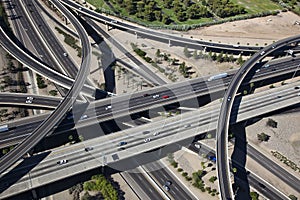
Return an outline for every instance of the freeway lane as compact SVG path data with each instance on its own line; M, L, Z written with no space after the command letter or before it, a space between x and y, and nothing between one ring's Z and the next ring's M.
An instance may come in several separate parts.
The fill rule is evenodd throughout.
M135 181L145 194L148 198L148 200L154 200L152 199L159 200L164 198L160 195L160 194L147 180L145 176L141 173L127 172L127 176L129 176ZM135 189L134 187L133 189Z
M140 153L148 151L154 148L179 141L183 138L188 138L213 129L217 126L216 122L219 110L219 105L214 105L216 106L200 109L188 114L184 117L180 116L166 119L166 123L163 125L159 122L155 122L149 125L145 125L116 133L97 138L52 151L50 155L45 159L36 167L31 170L32 183L37 185L32 187L38 186L69 176L68 173L78 173L82 170L85 171L101 165L103 153L104 152L108 163L113 162L111 155L118 155L120 160L129 156L133 156ZM260 114L256 111L252 112L259 107L265 107L269 109L277 109L284 105L288 105L288 102L299 103L300 101L298 94L298 90L294 89L295 84L291 85L286 85L281 88L276 88L271 91L256 94L255 97L253 95L245 96L240 107L238 120L244 120L252 116ZM6 173L2 173L1 183L7 182L10 183L15 179L11 176L5 178ZM67 158L69 162L61 167L56 166L56 161ZM120 150L118 144L119 142L124 140L128 142L125 150ZM23 169L14 168L12 175L18 176L18 170L25 171L26 165ZM22 181L28 179L26 175L16 185L24 189ZM153 140L149 143L144 143L143 138L150 136ZM89 146L95 147L91 152L86 152L82 149ZM151 136L162 126L164 127L160 129L161 133L157 136ZM283 98L278 98L272 93L276 91L281 94ZM214 113L214 117L208 120L203 120ZM149 136L143 134L144 130L149 130ZM10 190L6 190L0 195L7 195ZM33 177L39 176L38 184ZM185 124L192 124L187 128L184 127ZM179 124L177 118L180 118L182 124ZM35 162L30 162L32 166ZM22 190L19 187L18 192ZM42 178L45 182L41 182ZM62 175L59 171L63 172Z
M64 100L60 103L55 111L50 114L51 115L44 120L33 132L30 136L26 138L23 142L19 144L11 151L0 159L0 165L1 166L0 173L1 173L12 165L24 155L38 143L43 137L47 135L50 131L61 119L69 109L73 105L81 90L84 84L89 73L89 68L91 56L91 47L89 43L88 38L85 31L74 16L56 0L52 1L61 12L65 14L68 19L72 22L75 28L79 34L83 45L82 50L83 59L81 65L80 69L71 88L67 94Z
M16 16L12 21L13 22L20 23L22 27L21 31L25 34L28 35L28 38L34 46L36 51L38 55L35 55L40 58L37 60L42 60L43 64L57 71L60 71L60 69L56 62L54 61L53 57L51 57L49 53L50 53L44 44L37 38L39 38L38 34L34 31L34 29L30 23L30 21L28 17L25 13L19 0L11 0L11 4L14 5L12 11ZM25 49L28 51L30 50Z
M200 48L207 47L211 49L215 49L234 52L253 53L262 48L260 47L255 47L243 46L235 47L232 45L213 43L187 38L180 37L169 34L163 33L149 29L143 28L140 26L135 26L121 21L113 22L117 20L103 15L84 7L77 3L73 1L67 0L61 0L61 2L70 7L96 20L120 29L125 30L134 34L138 33L143 36L158 41L168 43L170 41L176 45L187 46L191 46ZM81 9L78 8L81 7Z
M99 122L115 118L118 116L128 116L128 108L132 114L133 113L140 111L148 107L153 108L165 105L170 104L170 101L174 102L183 100L189 98L196 98L195 94L204 94L208 92L206 84L201 77L200 78L183 83L179 83L171 84L166 87L161 87L148 90L149 92L144 91L131 95L123 95L116 97L91 103L90 106L85 113L90 118L83 121L85 123L89 123L95 120L93 116L97 116ZM40 117L36 116L29 120L23 119L24 123L19 122L17 128L9 131L5 134L0 134L0 146L4 146L7 144L13 144L25 137L27 124L31 123L31 129L39 124L37 120L32 120ZM263 68L254 76L253 83L257 79L265 79L265 78L282 72L286 73L290 70L296 69L299 62L300 62L299 58L294 60L290 60L285 63L270 64L269 68ZM230 80L233 74L229 74L229 76L224 79L225 84L222 81L210 82L209 92L212 92L214 88L220 91L226 89L226 85ZM73 121L70 120L62 124L59 131L68 130L73 128ZM155 94L166 95L166 94L170 96L168 100L154 99L151 97ZM112 112L104 108L109 105L113 105ZM151 95L148 97L142 97L145 92ZM8 137L14 134L15 138ZM37 121L32 124L30 120ZM73 113L74 117L79 114ZM12 123L9 127L15 126ZM26 127L21 127L23 123ZM186 88L192 88L190 91ZM78 123L79 127L81 122ZM29 129L27 133L29 135Z
M157 181L162 189L164 190L165 189L161 187L166 183L167 179L173 183L169 186L170 190L167 192L166 193L174 198L171 199L180 200L193 200L195 199L191 193L185 190L185 187L179 180L167 171L169 170L164 168L166 167L164 166L158 161L156 162L149 163L144 165L144 168L146 168L148 173L149 173L153 176L154 176Z
M47 96L40 95L36 95L17 93L1 93L0 96L0 104L3 105L7 105L11 106L12 102L15 105L20 105L32 107L52 109L56 108L56 107L60 102L62 99L62 98ZM28 102L33 102L31 103L25 103L29 101L28 100L27 98L32 98L34 99Z
M31 69L32 70L41 75L46 77L50 80L66 88L71 88L72 84L73 84L74 80L48 67L39 61L36 57L26 50L25 51L18 47L6 34L0 26L0 43L3 48L13 56L20 62ZM95 92L95 88L85 85L83 91L81 91L88 95L93 96ZM103 91L105 95L107 93Z
M257 53L244 63L244 65L240 68L231 81L228 87L228 89L224 96L225 101L223 101L221 108L220 113L216 135L216 139L217 165L217 172L219 180L220 195L222 199L233 199L232 186L230 180L230 175L228 159L228 134L229 122L232 108L235 96L244 78L252 68L257 62L265 57L276 50L294 42L298 43L300 40L300 35L287 38L274 43L264 48L264 49Z
M60 66L63 67L65 74L74 79L78 72L78 68L72 61L68 56L64 56L63 53L66 52L66 51L56 37L48 25L44 20L43 16L40 14L40 10L37 10L35 1L30 0L26 0L26 3L22 0L24 7L22 8L26 9L31 21L33 22L39 32L40 35L46 43L48 48L47 50L54 54L55 55L55 59L59 62ZM34 32L35 28L31 28L32 32ZM25 15L24 11L21 15ZM20 0L16 1L20 3Z

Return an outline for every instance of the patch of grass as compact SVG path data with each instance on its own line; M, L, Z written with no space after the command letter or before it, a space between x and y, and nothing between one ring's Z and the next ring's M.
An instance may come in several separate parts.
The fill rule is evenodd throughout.
M106 5L104 1L105 0L86 0L87 2L93 5L98 8L98 7L102 7L106 6Z
M265 12L266 11L270 11L281 10L282 8L281 6L275 3L270 0L230 0L234 3L242 6L246 8L246 10L249 14Z

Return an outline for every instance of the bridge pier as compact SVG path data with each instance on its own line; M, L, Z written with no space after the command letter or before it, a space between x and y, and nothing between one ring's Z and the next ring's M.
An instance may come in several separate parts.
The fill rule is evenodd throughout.
M168 47L171 47L171 42L172 41L168 40Z
M109 31L109 26L110 25L106 24L106 31Z

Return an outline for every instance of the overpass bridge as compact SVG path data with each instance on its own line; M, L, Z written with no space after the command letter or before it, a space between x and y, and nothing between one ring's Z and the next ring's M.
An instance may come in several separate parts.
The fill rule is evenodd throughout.
M208 77L194 79L183 82L169 84L164 86L161 86L132 94L120 95L112 98L95 101L76 109L75 104L72 112L74 119L65 120L63 124L59 125L59 129L54 131L55 133L67 131L76 128L85 127L88 125L95 124L95 120L100 123L118 118L123 118L132 119L129 115L140 112L155 110L156 113L159 110L164 111L163 107L177 102L182 107L187 107L193 104L196 106L202 105L223 95L231 78L235 72L235 70L228 73L228 77L222 80L207 82ZM294 71L298 67L300 60L298 57L294 59L289 57L268 62L270 67L266 68L262 67L260 71L255 73L251 82L258 86L258 82L263 81L261 85L268 84L267 79L274 81L276 77L282 77L286 78L286 74L294 75ZM7 132L0 135L0 147L16 144L28 135L30 134L31 130L39 125L48 114L43 114L35 116L21 119L6 123L12 129ZM157 94L162 95L169 95L169 99L153 99L152 96ZM88 116L88 118L83 120L78 120L84 115ZM112 109L106 110L107 105L112 105ZM196 98L207 95L210 97L198 99ZM144 94L148 94L148 97L143 97ZM258 70L256 66L253 71ZM188 104L183 102L189 100ZM74 128L74 120L76 124ZM246 80L246 85L249 84ZM214 95L214 93L218 94L220 95Z
M82 142L66 147L38 154L17 163L5 172L1 174L0 181L0 198L4 198L16 194L72 176L101 166L108 165L119 170L125 170L123 166L127 166L121 162L138 155L144 153L143 157L147 157L149 151L166 146L179 144L183 140L188 143L192 141L194 137L202 133L212 131L216 129L220 106L219 102L201 108L196 111L192 111L175 117L165 119L163 123L159 121L118 132ZM230 123L239 122L300 103L299 89L299 83L294 83L255 94L243 96L239 107L237 100L234 104L233 115L237 115L236 120ZM63 159L68 160L68 163L58 166L56 162ZM89 152L84 151L85 146L95 148ZM117 144L125 140L127 144L121 147ZM144 143L144 138L151 138L150 142ZM160 133L154 136L153 133Z

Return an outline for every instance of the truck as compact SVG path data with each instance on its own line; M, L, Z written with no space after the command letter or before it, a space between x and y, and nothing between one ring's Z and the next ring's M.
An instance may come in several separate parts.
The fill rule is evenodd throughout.
M9 130L8 125L1 125L0 128L0 132L4 132Z
M226 73L220 73L222 74L218 74L210 77L208 80L209 81L215 80L227 77L229 75Z

